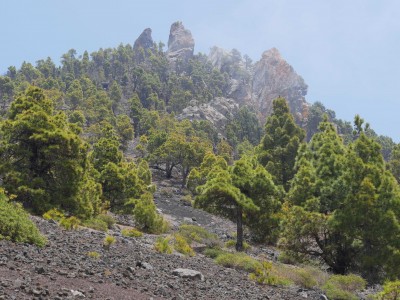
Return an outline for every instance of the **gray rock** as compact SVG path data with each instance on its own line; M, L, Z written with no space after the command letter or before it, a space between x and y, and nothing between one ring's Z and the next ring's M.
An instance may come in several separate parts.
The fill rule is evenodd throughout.
M327 296L323 294L321 294L319 298L319 300L328 300Z
M185 119L194 120L207 120L211 122L218 130L223 131L227 122L233 118L235 114L239 111L239 104L235 100L228 98L221 97L217 97L210 102L205 104L199 104L196 100L192 100L189 107L185 108L182 112L177 118L179 120Z
M178 268L178 269L173 270L172 273L174 275L183 278L198 279L202 281L204 281L204 277L202 273L201 272L189 269Z
M298 294L303 298L308 298L308 294L304 291L302 291Z
M184 217L183 220L184 223L189 223L189 224L193 223L193 222L192 218L186 217Z
M194 47L195 43L190 31L186 29L181 22L176 22L171 25L169 38L168 43L167 58L173 63L179 60L186 62L193 57Z
M154 44L152 37L152 31L150 28L146 28L142 33L136 40L133 47L135 51L136 50L139 50L137 49L143 48L144 50L152 48Z
M252 106L251 75L252 69L251 65L244 62L242 58L240 53L236 50L232 50L229 52L221 48L213 47L210 52L208 57L211 62L213 66L222 72L228 72L231 77L230 85L229 89L227 93L229 98L233 98L241 106L245 105Z
M85 298L85 296L82 292L75 290L71 290L71 294L76 298Z
M144 262L138 261L136 264L136 266L141 268L149 270L153 270L154 269L152 265L146 262Z
M307 86L302 77L297 74L294 70L281 56L278 50L274 48L264 52L260 60L254 64L242 58L240 53L236 50L229 51L213 46L208 57L213 66L222 72L228 72L231 78L227 93L228 97L233 99L238 103L240 107L247 106L258 112L260 122L264 123L266 118L272 111L272 104L273 100L280 96L287 100L291 110L297 119L302 119L302 113L308 110L308 104L304 98L307 93Z
M18 280L17 278L14 282L14 288L20 289L19 288L23 285L23 281L22 280L18 278Z

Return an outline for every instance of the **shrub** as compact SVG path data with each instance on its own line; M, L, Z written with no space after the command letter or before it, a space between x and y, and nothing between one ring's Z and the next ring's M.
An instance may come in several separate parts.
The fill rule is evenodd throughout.
M116 241L115 237L108 235L104 238L103 243L103 245L106 250L110 249L111 245L115 244L116 242Z
M182 202L185 204L187 204L189 206L193 206L193 200L191 195L190 194L182 196L181 201Z
M80 220L77 218L73 216L66 218L61 219L60 224L64 229L69 230L75 230L79 227L80 223Z
M249 272L253 272L255 271L257 267L261 267L261 263L255 259L243 253L232 253L226 252L220 254L215 258L215 262L220 265L231 268L243 270Z
M155 250L161 253L171 254L172 252L173 251L171 246L169 245L170 239L169 237L163 238L164 237L159 237L156 241L156 242L154 246Z
M329 299L333 299L350 300L357 299L359 298L355 295L355 291L364 289L366 285L366 281L362 278L353 274L348 275L332 275L325 284L322 289L326 294Z
M138 202L137 200L133 211L133 215L135 219L136 225L140 230L151 233L158 234L163 233L167 231L169 227L168 223L164 220L162 216L158 215L153 199L151 194L145 193Z
M165 197L167 198L171 198L172 197L174 193L172 189L173 188L165 187L167 188L163 188L160 190L160 194Z
M115 219L111 216L106 214L101 214L97 216L96 219L100 220L105 223L106 223L108 229L112 229L113 227L116 223Z
M300 268L295 268L293 272L294 276L293 280L296 284L309 289L313 288L313 287L322 285L325 283L329 276L328 274L316 268L311 267L307 266L308 267Z
M96 259L99 259L100 258L100 254L98 252L94 251L91 251L87 253L88 257Z
M310 266L300 267L296 267L278 263L279 264L274 264L271 272L279 277L284 278L291 281L297 285L309 289L318 286L318 287L322 285L326 282L329 277L327 273L315 267Z
M87 228L92 228L92 229L101 231L106 232L108 229L107 223L106 223L100 219L96 218L91 218L93 219L89 219L84 222L84 226L89 227Z
M65 217L64 214L57 209L55 208L52 209L43 214L43 218L47 220L53 220L58 222L62 220Z
M220 255L224 253L226 253L226 252L219 249L211 248L207 248L206 250L205 248L204 255L213 259L214 259Z
M282 263L287 264L295 265L299 263L300 261L300 260L289 253L283 251L279 254L278 258L278 261Z
M396 280L398 281L389 281L385 283L383 287L383 291L379 293L375 296L375 299L380 300L400 300L400 280Z
M236 245L236 240L229 240L225 243L225 247L230 248L234 248ZM250 248L250 246L247 242L243 242L243 250L246 250Z
M9 202L7 198L2 189L0 189L0 239L6 239L15 242L27 243L34 244L40 247L44 246L47 242L45 237L41 235L38 229L34 223L29 219L29 215L25 211L20 204L14 204Z
M121 231L121 234L126 237L142 237L143 235L143 233L138 230L134 228L133 228L130 229L126 228Z
M249 276L250 279L255 281L261 284L274 285L289 285L290 281L288 279L284 279L272 274L272 262L263 261L258 265L257 265L253 273L252 272Z
M190 246L186 240L183 236L179 234L175 234L174 237L174 246L175 250L187 256L195 256L195 252L194 251Z
M219 245L219 240L216 234L209 233L207 230L199 226L193 225L184 224L179 227L179 234L184 237L190 245L193 241L205 244L210 247L220 246Z

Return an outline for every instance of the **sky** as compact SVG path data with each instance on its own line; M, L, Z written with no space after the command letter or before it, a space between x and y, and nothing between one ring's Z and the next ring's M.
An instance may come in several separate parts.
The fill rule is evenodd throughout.
M191 31L195 42L195 53L200 52L208 54L211 47L216 46L230 50L234 48L256 61L260 59L263 52L273 47L278 48L282 55L309 86L306 98L308 102L321 101L326 107L335 110L337 117L351 122L357 113L366 120L377 133L392 137L396 142L400 142L400 93L398 89L400 85L400 1L396 0L221 0L186 1L182 0L107 0L35 0L2 1L0 11L0 74L5 74L10 64L20 68L23 61L34 63L38 60L50 57L58 64L62 54L73 48L80 54L87 50L92 52L102 48L116 47L120 44L132 44L145 28L151 28L154 41L167 44L171 24L176 21L182 21L185 27Z

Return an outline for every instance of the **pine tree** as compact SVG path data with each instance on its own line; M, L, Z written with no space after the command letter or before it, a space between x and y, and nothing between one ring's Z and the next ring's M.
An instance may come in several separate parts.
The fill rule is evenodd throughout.
M362 118L356 117L355 124L357 139L346 149L335 131L333 125L326 122L320 124L320 132L315 134L307 147L303 147L297 162L298 172L293 180L289 196L289 203L285 205L285 216L281 244L288 253L296 257L319 256L337 273L360 272L374 280L383 274L391 276L399 276L399 271L393 268L393 263L400 263L398 238L400 234L400 192L399 187L390 172L385 170L385 165L378 143L365 135Z
M78 194L86 171L86 165L87 146L75 132L74 127L68 123L65 114L61 112L54 114L52 102L44 96L43 91L35 87L30 87L25 94L19 97L13 102L7 119L1 125L2 138L1 143L1 153L2 161L0 170L3 178L3 184L8 192L17 195L17 200L34 209L35 212L41 213L52 207L56 207L73 212L81 210ZM92 203L87 203L89 211L93 211Z
M290 186L290 181L293 177L295 173L294 168L295 160L298 149L305 136L304 132L295 122L293 117L290 113L286 100L283 98L277 98L273 103L273 112L267 119L265 126L265 134L258 148L258 156L260 162L273 177L275 184L284 186L285 191L288 191Z
M392 173L393 175L396 179L399 184L400 182L400 144L397 144L393 149L391 154L390 159L388 163L389 169Z
M277 219L272 215L279 210L278 190L275 186L270 175L259 165L255 159L244 156L232 166L227 169L216 167L212 168L207 177L206 183L197 189L199 193L195 200L195 205L206 210L228 218L235 222L237 227L237 234L236 251L243 251L243 225L249 225L260 239L264 239L268 235L277 227Z

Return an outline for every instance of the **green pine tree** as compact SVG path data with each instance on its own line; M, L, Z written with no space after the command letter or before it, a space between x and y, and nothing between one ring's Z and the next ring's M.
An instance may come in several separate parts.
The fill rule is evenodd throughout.
M293 177L295 173L294 168L295 161L298 149L305 136L304 130L301 129L295 122L293 117L290 113L288 105L284 98L277 98L273 103L273 112L267 119L265 126L265 134L258 148L258 155L260 163L266 168L269 173L273 176L275 184L284 186L285 191L288 191L290 186L290 181Z
M86 171L87 144L83 142L75 132L75 127L68 123L65 114L61 112L54 113L52 101L44 96L43 91L35 87L31 87L13 102L9 112L8 119L1 123L1 131L2 135L0 152L2 159L0 169L3 180L3 184L7 191L17 196L17 200L32 208L36 213L41 213L53 207L57 207L72 212L81 211L78 194ZM88 207L89 211L93 211L93 207Z

